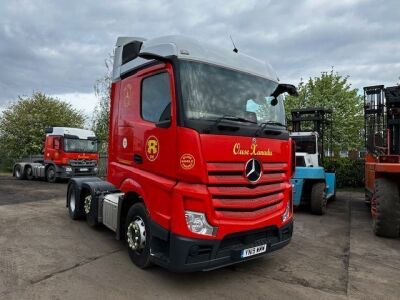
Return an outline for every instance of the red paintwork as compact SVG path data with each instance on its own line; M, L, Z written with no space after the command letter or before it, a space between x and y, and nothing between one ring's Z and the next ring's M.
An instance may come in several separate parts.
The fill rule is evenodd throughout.
M98 153L88 153L66 152L64 151L63 142L63 136L46 136L44 151L44 161L50 161L59 166L64 165L68 165L68 160L94 160L98 161L99 158ZM58 148L57 146L58 143Z
M292 174L292 140L287 141L257 138L257 146L256 151L263 150L265 155L239 154L233 152L239 152L236 144L240 144L240 150L251 149L253 143L251 137L200 134L194 130L177 126L173 69L169 63L150 67L120 81L113 83L111 93L110 136L108 169L107 180L126 193L134 193L142 197L152 219L164 228L182 236L207 239L221 239L227 234L270 226L282 227L281 217L291 198L291 185L289 181ZM140 113L140 90L142 78L160 72L168 72L170 76L172 103L171 109L172 121L170 128L158 128L152 123L142 120ZM205 212L209 223L219 228L216 237L209 237L192 233L187 228L184 213L184 209ZM253 187L243 175L245 164L251 157L257 157L263 164L265 173ZM154 144L156 137L158 153L150 157L146 154L147 141ZM133 154L138 154L144 159L142 164L133 163ZM226 183L235 187L225 187ZM292 219L292 213L286 223ZM247 197L242 200L234 198Z

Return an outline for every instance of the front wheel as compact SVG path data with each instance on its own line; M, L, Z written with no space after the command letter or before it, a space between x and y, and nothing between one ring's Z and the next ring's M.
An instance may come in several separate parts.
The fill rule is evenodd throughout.
M56 170L54 166L52 165L48 167L46 171L46 180L50 183L55 183L57 181Z
M310 198L311 204L311 211L313 214L322 215L326 213L326 207L327 203L326 194L325 188L326 189L325 183L321 182L317 182L312 185L311 192L311 200Z
M126 221L126 225L125 229L126 235L126 239L128 246L128 251L130 258L135 265L143 269L151 265L150 260L151 233L149 223L149 217L144 205L141 203L135 203L129 210Z

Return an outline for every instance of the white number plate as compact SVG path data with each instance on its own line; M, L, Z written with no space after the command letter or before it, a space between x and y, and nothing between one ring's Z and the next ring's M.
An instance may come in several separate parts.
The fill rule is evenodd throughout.
M80 171L88 171L88 168L80 168Z
M262 245L246 249L242 250L241 255L242 259L243 258L259 254L267 251L267 245L265 244L263 245Z

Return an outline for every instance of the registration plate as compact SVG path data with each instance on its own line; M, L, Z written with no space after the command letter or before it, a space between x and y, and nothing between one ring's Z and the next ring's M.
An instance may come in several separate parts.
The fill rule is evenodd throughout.
M80 168L80 171L88 171L88 168Z
M265 244L263 245L258 246L250 248L249 248L242 250L241 254L241 258L243 258L256 255L262 253L266 252L267 248L267 245Z

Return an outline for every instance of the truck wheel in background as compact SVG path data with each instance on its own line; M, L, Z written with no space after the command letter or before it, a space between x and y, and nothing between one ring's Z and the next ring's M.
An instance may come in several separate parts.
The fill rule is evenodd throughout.
M325 183L321 182L316 182L312 185L311 190L311 196L310 200L311 212L314 214L322 215L326 213L326 208L327 202L325 188Z
M67 192L67 204L70 217L74 220L82 219L82 215L79 209L79 204L80 202L78 197L77 199L77 192L75 189L75 185L73 184L69 184Z
M26 179L25 178L25 173L22 167L19 164L15 166L14 171L15 177L20 180Z
M365 191L365 199L364 201L365 205L369 208L371 208L371 197L369 192Z
M50 165L46 170L46 180L50 183L55 183L57 180L56 174L56 170L54 166L52 165Z
M371 210L373 221L373 230L376 235L384 237L395 238L400 236L400 188L396 182L385 178L380 178L375 180L375 193L371 205Z
M86 190L84 190L82 199L83 199L85 215L86 215L86 220L88 224L90 227L94 227L98 225L97 215L98 215L97 203L97 199L93 197L90 191Z
M32 180L33 178L33 171L32 167L28 165L27 167L26 165L25 171L25 175L28 180Z
M135 265L141 268L147 268L150 264L150 247L151 235L149 223L149 217L146 210L144 205L141 203L136 203L129 209L126 220L126 225L125 230L129 256Z

